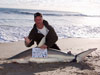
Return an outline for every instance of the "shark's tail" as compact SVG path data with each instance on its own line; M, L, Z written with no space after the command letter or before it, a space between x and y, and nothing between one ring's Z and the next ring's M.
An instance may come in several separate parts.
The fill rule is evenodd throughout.
M80 62L87 56L89 56L87 55L94 51L98 49L97 48L93 48L91 49L86 50L88 51L84 51L76 55L74 60L72 61L75 62Z

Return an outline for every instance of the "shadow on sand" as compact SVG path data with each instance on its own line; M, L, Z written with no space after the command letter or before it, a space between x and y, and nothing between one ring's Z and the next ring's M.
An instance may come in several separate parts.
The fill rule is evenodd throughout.
M72 67L79 68L81 70L85 70L86 69L90 70L94 70L93 66L92 68L90 64L84 63L48 63L42 64L32 63L24 64L10 63L3 63L5 64L0 64L0 67L2 67L2 69L0 69L0 75L35 75L35 73L43 72L52 71L57 69L61 69L60 70L65 68L67 67L71 67L74 68Z

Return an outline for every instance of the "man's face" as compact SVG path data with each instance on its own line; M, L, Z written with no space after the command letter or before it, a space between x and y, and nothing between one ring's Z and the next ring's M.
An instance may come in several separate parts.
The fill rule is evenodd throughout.
M41 16L37 16L34 20L37 25L39 25L43 24L43 18Z

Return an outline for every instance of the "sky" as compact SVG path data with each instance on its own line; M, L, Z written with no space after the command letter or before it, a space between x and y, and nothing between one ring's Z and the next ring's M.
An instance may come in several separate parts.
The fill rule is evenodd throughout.
M36 9L47 10L51 10L64 11L68 11L79 12L89 15L100 15L100 0L0 0L0 7L5 8L17 8L32 9Z

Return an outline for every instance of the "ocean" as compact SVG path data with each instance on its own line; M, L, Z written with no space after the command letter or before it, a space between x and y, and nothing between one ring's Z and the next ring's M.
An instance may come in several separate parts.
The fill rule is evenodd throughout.
M43 14L43 18L48 21L51 26L53 26L59 38L59 39L66 38L100 38L100 16L98 15L99 16L93 15L88 15L77 12L61 11L55 11L45 10L41 10L25 9L9 8L0 8L0 43L8 42L12 42L22 40L24 40L23 36L24 37L28 36L28 35L34 24L34 13L39 12Z

